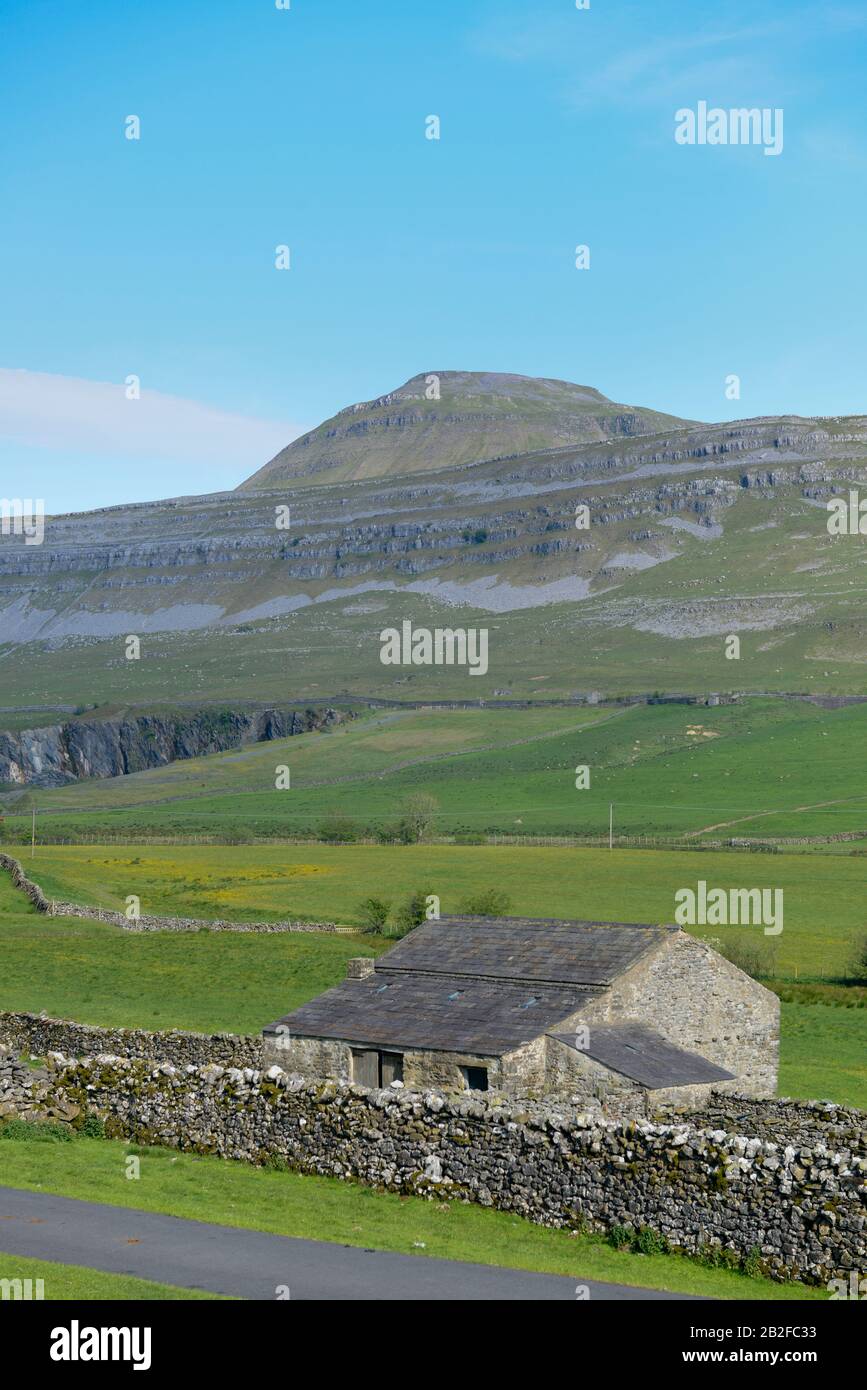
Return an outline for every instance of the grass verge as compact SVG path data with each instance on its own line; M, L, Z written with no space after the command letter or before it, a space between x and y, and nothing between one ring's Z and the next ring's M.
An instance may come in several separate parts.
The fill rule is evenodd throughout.
M224 1296L198 1290L181 1288L123 1275L0 1252L0 1280L32 1280L34 1288L38 1279L43 1285L41 1297L46 1301L124 1301L206 1300L220 1299Z

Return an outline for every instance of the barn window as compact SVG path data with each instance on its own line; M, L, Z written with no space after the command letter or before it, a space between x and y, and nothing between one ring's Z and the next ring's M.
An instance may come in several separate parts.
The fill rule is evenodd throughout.
M486 1091L489 1089L488 1077L488 1071L487 1067L471 1066L461 1068L467 1090Z

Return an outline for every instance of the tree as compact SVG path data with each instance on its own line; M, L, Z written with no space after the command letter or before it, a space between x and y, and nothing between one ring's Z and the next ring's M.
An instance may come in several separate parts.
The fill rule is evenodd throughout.
M417 843L429 837L432 831L439 804L434 797L426 793L413 793L404 800L400 809L399 831L401 840L405 843Z
M863 936L856 945L851 967L851 973L858 984L867 984L867 936Z

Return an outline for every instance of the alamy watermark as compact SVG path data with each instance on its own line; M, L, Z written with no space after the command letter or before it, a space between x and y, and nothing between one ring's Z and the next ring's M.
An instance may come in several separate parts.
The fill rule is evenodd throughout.
M764 156L777 156L782 153L784 140L784 113L782 108L731 108L709 107L706 101L700 100L696 109L682 108L675 112L675 141L682 145L747 145L762 146Z
M26 545L41 545L44 539L45 529L45 505L43 499L1 498L0 503L0 532L5 536L12 535L23 536Z
M675 921L681 926L709 925L716 926L762 926L766 936L776 936L782 932L784 917L782 888L708 888L707 882L702 880L693 888L679 888L675 894Z
M134 1371L150 1369L151 1363L151 1327L84 1326L74 1318L68 1327L58 1326L51 1330L50 1359L55 1362L94 1361L131 1362Z
M0 1283L0 1301L23 1301L44 1300L45 1294L44 1279L20 1278L1 1278Z
M828 512L827 527L828 534L833 536L846 535L867 535L867 498L862 500L857 490L849 489L848 499L841 496L831 498L825 503Z
M468 666L470 676L486 675L488 668L488 629L414 628L410 620L404 620L400 629L387 627L380 634L381 649L380 660L385 665L453 665Z

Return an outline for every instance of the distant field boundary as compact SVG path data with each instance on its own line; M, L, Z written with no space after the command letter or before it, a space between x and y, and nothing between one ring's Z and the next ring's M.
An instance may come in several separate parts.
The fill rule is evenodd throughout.
M45 847L96 845L105 846L171 846L222 845L227 847L281 845L382 845L382 841L369 835L360 835L352 841L326 841L314 835L263 835L242 839L233 834L203 833L149 835L138 829L122 834L115 832L82 832L70 835L43 834L38 843ZM813 836L698 838L703 832L689 832L683 836L613 834L613 849L768 852L793 848L867 840L867 827L860 830ZM433 845L453 845L457 847L519 846L608 848L608 835L513 834L489 832L477 840L463 841L454 835L434 836L424 842ZM25 848L30 840L21 840L19 848Z
M260 1069L263 1064L263 1040L259 1035L207 1034L182 1030L150 1031L138 1028L104 1027L27 1012L2 1010L0 1014L0 1042L16 1052L42 1058L53 1051L75 1058L111 1054L126 1058L141 1059L178 1066L216 1064Z
M280 933L303 932L349 935L357 934L353 928L343 927L333 923L319 923L284 921L265 923L238 923L222 920L145 916L129 918L123 913L104 909L48 899L39 885L27 877L19 861L4 853L0 857L0 868L9 871L14 886L24 893L38 912L51 917L70 917L103 922L131 932L166 931L174 932L221 931L244 933Z

